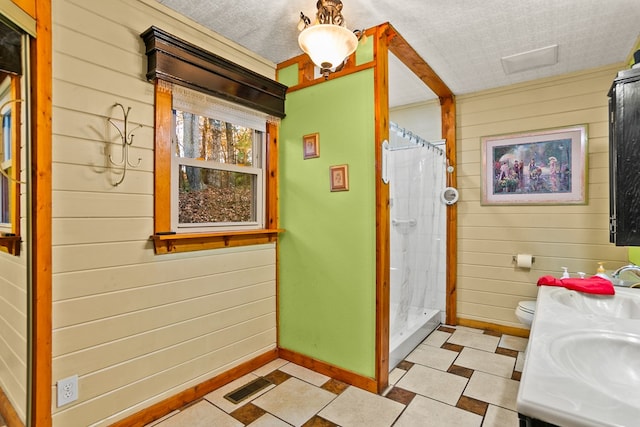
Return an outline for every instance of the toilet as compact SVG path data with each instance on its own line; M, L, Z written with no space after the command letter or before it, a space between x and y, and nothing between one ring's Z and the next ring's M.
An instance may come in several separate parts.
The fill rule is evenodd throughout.
M536 301L520 301L515 311L516 316L522 324L530 328L532 324L536 305Z

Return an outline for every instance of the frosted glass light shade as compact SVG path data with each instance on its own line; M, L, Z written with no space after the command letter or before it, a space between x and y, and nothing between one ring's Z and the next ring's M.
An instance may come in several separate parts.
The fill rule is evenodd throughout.
M350 55L355 51L358 45L358 40L355 34L345 27L331 24L318 24L306 28L300 33L298 41L302 50L309 55L314 64L322 68L330 69L339 65Z

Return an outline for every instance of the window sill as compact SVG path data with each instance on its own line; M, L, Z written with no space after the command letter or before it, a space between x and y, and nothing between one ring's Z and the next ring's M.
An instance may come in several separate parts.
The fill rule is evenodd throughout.
M0 235L0 251L8 253L19 257L20 252L21 240L20 236L16 236Z
M156 234L150 237L153 240L155 253L159 255L164 254L185 252L253 245L263 244L275 242L279 233L284 232L282 229L261 229L257 230L234 232L204 233L159 234Z

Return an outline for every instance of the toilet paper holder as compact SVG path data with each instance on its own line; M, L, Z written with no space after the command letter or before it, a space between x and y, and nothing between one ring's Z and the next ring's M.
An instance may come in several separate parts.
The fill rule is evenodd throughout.
M517 265L518 263L518 255L513 255L512 258L512 263ZM532 265L535 261L535 257L533 256L531 256L531 263Z

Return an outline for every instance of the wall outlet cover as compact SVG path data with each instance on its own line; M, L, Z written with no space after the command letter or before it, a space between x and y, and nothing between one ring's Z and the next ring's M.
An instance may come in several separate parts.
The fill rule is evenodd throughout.
M67 404L77 400L78 398L78 375L74 375L57 381L57 408Z

